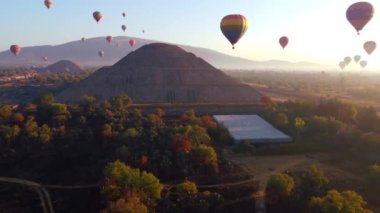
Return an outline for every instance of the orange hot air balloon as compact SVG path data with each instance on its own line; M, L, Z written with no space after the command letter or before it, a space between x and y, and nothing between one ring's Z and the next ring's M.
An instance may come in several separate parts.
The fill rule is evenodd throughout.
M366 2L358 2L353 4L347 9L346 14L346 18L355 29L357 32L359 36L360 32L372 18L374 13L374 9L373 7L370 3Z
M130 42L129 43L131 47L134 47L136 45L136 41L133 39L132 39L128 41Z
M113 39L112 36L107 36L106 39L107 42L110 43L111 43Z
M50 0L45 0L44 3L47 8L50 9L53 4L54 3Z
M96 10L93 14L93 18L95 19L98 24L99 22L102 18L103 16L101 12L97 11Z
M280 38L279 41L280 44L283 49L287 46L289 41L288 37L284 36Z
M10 47L10 51L16 56L20 54L21 50L21 47L18 45L11 45Z
M376 48L377 45L376 42L372 41L368 41L364 43L363 47L367 53L368 54L370 55Z
M226 16L221 20L220 27L221 30L224 35L232 45L233 50L234 49L234 45L238 42L248 29L248 21L243 15L235 14L231 14L233 15L228 15Z

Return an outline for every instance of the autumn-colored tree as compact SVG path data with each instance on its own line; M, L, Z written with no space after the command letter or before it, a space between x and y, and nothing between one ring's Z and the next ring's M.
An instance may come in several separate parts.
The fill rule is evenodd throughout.
M219 172L217 155L215 151L212 147L202 144L201 145L194 147L191 153L193 161L195 164L196 170L201 173L209 173L214 174Z
M365 208L366 202L360 195L353 191L344 191L340 193L335 190L331 190L323 197L312 197L309 203L310 208L308 212L313 213L372 213L371 210Z
M104 124L102 128L102 136L105 138L111 138L113 136L112 127L110 124Z
M11 119L12 123L20 125L21 124L25 121L25 118L23 114L19 112L15 112L17 113L13 113L11 117Z
M39 138L40 142L45 143L45 144L50 142L51 140L52 134L51 130L47 124L45 124L41 126L39 130Z
M85 112L91 112L95 110L95 108L97 101L95 97L91 96L85 96L83 97L82 97L79 105L82 111Z
M180 194L179 195L180 197L184 197L190 195L192 195L198 193L197 184L191 181L187 181L187 180L183 182L182 183L177 185L176 188L176 192Z
M201 120L201 126L207 129L215 129L217 128L217 124L215 120L212 117L208 115L205 115L200 118Z
M102 193L105 197L107 201L116 201L122 198L127 200L131 197L136 196L140 198L143 203L147 206L151 208L155 206L157 202L161 197L161 192L163 188L159 180L152 174L144 171L140 171L140 169L135 169L119 161L116 161L108 164L105 170L105 180L102 189Z
M303 197L309 197L316 194L326 187L329 182L329 180L323 171L319 170L315 165L313 165L308 168L308 170L302 175L301 180L301 184L300 188L304 193Z
M12 114L12 107L8 105L3 105L1 106L0 107L0 122L2 122L3 123L8 121Z
M133 197L128 198L127 202L125 199L118 199L117 201L113 201L109 202L108 207L100 212L103 213L146 213L148 212L148 208L143 204L137 196L133 196Z
M185 135L177 135L173 137L172 142L175 148L180 152L184 154L189 154L193 147L192 141L191 138Z

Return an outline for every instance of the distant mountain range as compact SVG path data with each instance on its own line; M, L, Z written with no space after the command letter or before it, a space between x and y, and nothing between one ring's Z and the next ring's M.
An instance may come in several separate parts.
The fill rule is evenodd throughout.
M54 46L42 46L24 47L20 55L16 57L8 51L0 52L0 65L5 66L46 66L52 63L62 60L70 60L82 66L91 66L95 67L104 66L109 66L115 63L132 51L133 51L144 45L158 42L151 40L127 37L115 37L111 44L107 43L105 37L98 37L96 38L86 39L85 43L80 40ZM221 69L239 69L262 70L317 70L317 71L334 69L333 67L326 65L304 62L295 63L277 60L265 61L255 61L232 56L208 49L183 45L177 45L181 48L202 58L214 66ZM130 39L136 39L136 46L132 48L129 44ZM104 57L99 57L98 52L103 50L105 53ZM48 56L48 60L46 63L41 59L45 56Z

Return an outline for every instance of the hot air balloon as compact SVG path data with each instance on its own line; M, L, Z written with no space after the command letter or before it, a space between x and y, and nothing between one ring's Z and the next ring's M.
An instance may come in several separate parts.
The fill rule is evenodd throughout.
M20 54L21 50L21 47L18 45L11 45L10 47L10 51L16 56Z
M353 4L347 9L346 13L346 17L347 19L356 30L359 36L360 33L359 33L372 18L374 13L374 9L372 5L370 3L366 2L358 2Z
M81 39L82 42L85 42L86 39L83 37Z
M127 28L126 25L122 25L121 27L123 31L126 31Z
M376 46L376 42L372 41L369 41L365 42L363 46L365 50L369 55L375 50L377 45Z
M363 60L364 61L360 61L360 66L364 69L367 65L367 61Z
M132 39L130 39L129 42L130 46L133 47L136 45L136 40Z
M222 32L232 45L233 50L234 46L240 39L245 33L248 27L248 21L243 15L235 14L231 14L233 15L228 15L224 17L221 21L220 26Z
M93 14L93 18L95 19L98 24L99 22L102 18L103 16L101 12L97 11L96 10Z
M43 56L42 59L45 63L46 62L48 61L48 57L47 56Z
M126 13L124 11L122 14L123 17L126 17Z
M50 0L45 0L44 3L47 8L50 9L50 8L53 4L54 3Z
M98 54L100 57L103 57L105 53L104 51L99 51Z
M280 44L283 49L286 47L289 41L288 37L284 36L280 38L279 41Z
M353 57L355 62L358 63L360 61L361 57L360 55L356 55Z
M339 65L342 71L345 67L346 65L347 64L343 61L341 61L339 64Z
M113 39L112 36L107 36L106 39L107 42L110 43L111 43Z
M348 57L348 56L344 58L344 61L346 65L349 65L352 59L350 58L352 57Z

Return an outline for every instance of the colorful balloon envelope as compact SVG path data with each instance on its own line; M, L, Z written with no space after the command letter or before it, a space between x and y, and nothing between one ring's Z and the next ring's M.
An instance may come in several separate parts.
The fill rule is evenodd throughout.
M136 45L136 40L132 39L130 39L129 42L130 46L133 47Z
M43 61L47 62L48 61L48 57L47 56L43 56L42 59Z
M107 42L110 43L111 43L113 39L112 36L107 36L106 39Z
M344 61L341 61L339 64L339 66L341 69L342 70L345 68L346 64Z
M54 3L50 0L45 0L44 3L47 8L50 9L53 4Z
M288 37L284 36L280 38L279 41L280 44L283 49L287 46L289 41Z
M121 27L123 31L126 31L127 28L126 25L122 25Z
M347 9L346 13L346 17L347 19L355 29L356 30L359 35L361 33L360 32L372 18L374 13L374 9L372 5L370 3L366 2L358 2L353 4Z
M367 65L367 61L363 60L364 61L360 61L360 66L364 69Z
M20 54L21 50L21 47L18 45L11 45L10 47L10 51L16 56Z
M97 23L101 20L103 16L101 12L97 11L96 10L93 14L93 18L95 19Z
M376 42L372 41L368 41L364 43L363 47L367 53L368 54L370 55L376 48L377 44L376 46Z
M361 57L360 55L356 55L353 57L356 64L357 63L360 61Z
M349 65L352 60L350 56L349 58L348 56L344 58L344 61L346 65Z
M248 28L248 21L243 15L235 14L231 14L233 15L228 15L224 17L221 21L220 26L221 30L224 35L232 45L233 50L234 49L234 45L240 40L247 30Z

